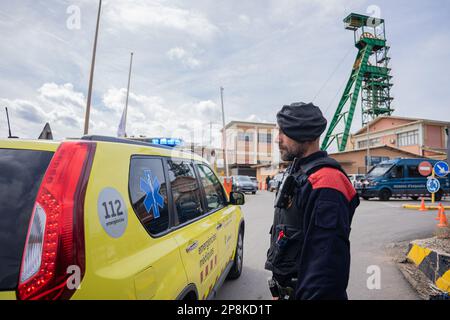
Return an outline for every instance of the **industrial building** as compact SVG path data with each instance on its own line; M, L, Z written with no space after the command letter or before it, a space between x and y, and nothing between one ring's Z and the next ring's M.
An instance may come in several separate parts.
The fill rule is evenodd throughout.
M351 135L344 152L331 154L331 156L340 162L348 174L366 173L367 165L372 166L377 164L383 160L401 157L408 158L429 158L443 160L447 159L447 143L448 137L446 133L446 128L450 126L450 122L424 119L420 119L392 116L381 116L372 121L352 135ZM370 158L370 163L366 160Z

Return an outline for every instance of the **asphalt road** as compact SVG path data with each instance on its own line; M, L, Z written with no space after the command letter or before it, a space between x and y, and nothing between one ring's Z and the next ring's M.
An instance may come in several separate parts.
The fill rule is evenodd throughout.
M420 299L397 268L391 256L387 253L387 249L394 243L429 237L434 232L436 223L434 219L437 211L422 212L404 209L400 206L405 203L414 204L414 201L406 201L397 200L386 202L382 202L375 200L367 201L361 200L361 204L357 210L353 219L351 237L351 251L352 259L349 286L347 291L350 299ZM273 204L274 194L264 191L260 191L255 195L246 195L246 204L242 207L246 221L246 230L244 242L244 266L242 275L239 279L232 281L226 281L215 298L221 300L272 299L267 287L267 280L270 276L269 272L263 269L269 242L269 231L273 217ZM367 282L372 273L368 273L368 268L372 266L379 267L381 279L379 289L368 289Z

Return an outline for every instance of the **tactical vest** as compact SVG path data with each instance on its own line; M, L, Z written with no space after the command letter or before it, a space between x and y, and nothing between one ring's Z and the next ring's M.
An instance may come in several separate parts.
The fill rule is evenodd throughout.
M345 174L345 173L337 161L328 157L323 157L309 162L301 166L294 174L296 184L293 198L288 208L275 208L274 221L270 231L271 237L271 244L267 254L267 260L264 268L271 271L275 274L282 276L289 276L296 277L298 269L299 260L303 249L304 238L306 230L303 229L303 220L304 214L303 210L300 206L302 198L302 191L310 175L324 167L328 167L337 169Z

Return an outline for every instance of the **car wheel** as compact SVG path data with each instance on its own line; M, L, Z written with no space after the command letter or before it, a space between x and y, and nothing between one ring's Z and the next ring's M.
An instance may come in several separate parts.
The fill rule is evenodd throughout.
M239 232L238 239L237 238L236 252L232 268L231 268L227 277L227 279L229 279L233 280L239 278L242 272L243 260L243 249L244 232L242 228L241 228Z
M435 195L435 200L437 201L441 201L443 196L443 194L442 190L439 190Z
M253 195L257 194L256 193L256 191L252 192Z
M371 199L368 197L362 197L363 199L367 201L367 200Z
M390 197L391 197L391 193L390 190L386 189L382 189L379 193L379 197L380 201L389 201Z

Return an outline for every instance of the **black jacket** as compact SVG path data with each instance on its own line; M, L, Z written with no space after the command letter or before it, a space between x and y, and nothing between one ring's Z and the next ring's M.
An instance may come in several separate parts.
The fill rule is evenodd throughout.
M334 300L347 299L346 289L348 284L350 265L350 244L349 239L351 222L356 208L359 204L359 198L352 185L342 169L323 167L309 173L307 177L303 176L298 177L299 187L295 199L301 225L299 229L303 230L303 240L296 259L297 283L295 294L295 299L330 299ZM300 166L307 163L327 156L327 152L318 152L300 161Z

